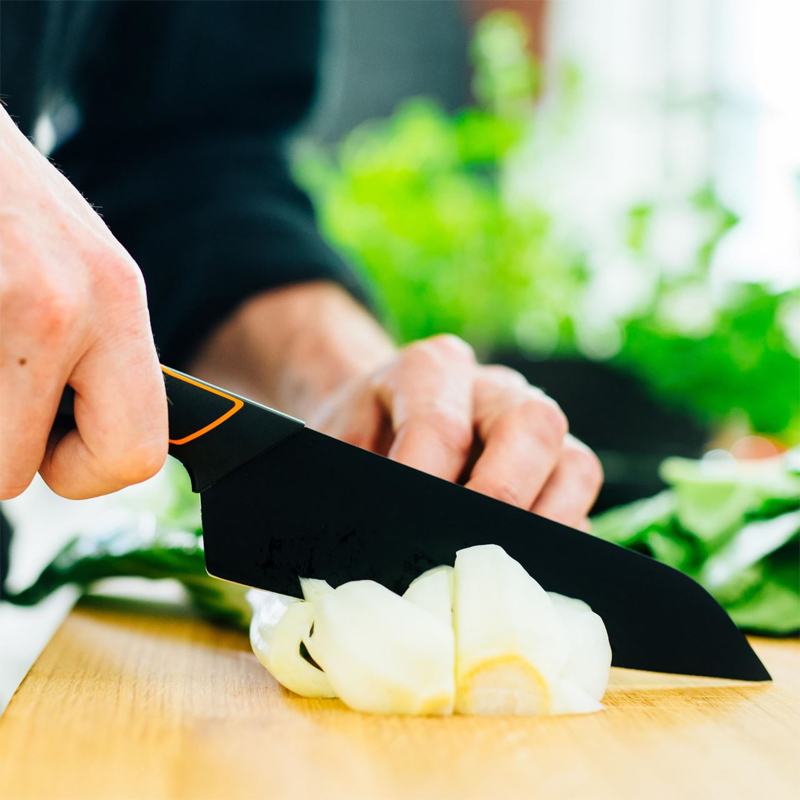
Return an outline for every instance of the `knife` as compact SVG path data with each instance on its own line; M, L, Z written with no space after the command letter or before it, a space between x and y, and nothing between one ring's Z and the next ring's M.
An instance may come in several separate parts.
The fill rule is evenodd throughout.
M169 408L169 453L184 465L200 498L207 572L221 579L289 595L299 596L299 577L322 578L335 586L350 580L371 579L401 593L420 572L442 564L453 564L458 549L488 543L500 545L546 589L584 600L605 620L616 667L753 681L768 681L771 677L743 635L712 596L691 578L657 561L311 430L301 421L170 368L163 367ZM56 422L72 421L70 389L63 397Z

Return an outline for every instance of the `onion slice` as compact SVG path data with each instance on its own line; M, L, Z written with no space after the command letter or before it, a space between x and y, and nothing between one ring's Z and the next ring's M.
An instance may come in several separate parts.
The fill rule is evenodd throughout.
M448 714L452 712L455 692L454 677L454 652L452 627L416 605L373 581L353 581L322 595L317 602L313 635L305 641L312 658L321 666L338 696L353 709L370 712L400 714Z
M457 655L457 688L456 711L467 714L545 715L552 712L558 679L568 660L569 641L561 619L546 592L524 569L499 546L483 545L458 551L454 573L454 615Z
M591 710L597 710L609 680L612 654L606 629L601 617L594 612L588 604L581 600L550 592L548 594L567 632L570 647L568 660L561 674L561 681L569 683L585 694L589 701L595 701ZM584 702L585 706L592 706L592 702ZM572 695L578 698L578 693L573 691Z
M448 626L452 627L453 581L453 568L449 566L440 566L427 571L414 580L409 586L403 597L418 606L424 609Z
M251 645L259 661L276 680L287 689L303 697L330 698L337 696L326 675L302 656L300 648L304 638L308 637L314 621L314 604L270 592L262 592L251 601L256 609L250 625L250 635Z
M305 600L309 602L313 603L320 599L322 595L335 591L327 581L321 579L305 578L300 578L301 591Z

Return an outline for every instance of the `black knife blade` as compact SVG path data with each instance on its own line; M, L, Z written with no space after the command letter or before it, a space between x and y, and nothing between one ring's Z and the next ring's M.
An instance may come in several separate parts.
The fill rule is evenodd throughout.
M216 482L201 495L207 569L212 575L248 585L297 596L299 576L322 578L334 585L353 579L372 579L400 592L422 571L440 564L453 564L456 550L476 544L498 543L546 589L585 600L605 621L612 647L614 665L636 669L760 681L770 676L729 616L701 586L680 572L639 554L367 452L305 428Z
M222 579L295 596L299 595L299 577L323 578L335 586L349 580L372 579L400 593L422 571L441 564L453 564L457 550L477 544L499 544L546 589L585 600L603 618L609 634L614 665L634 669L755 681L770 680L769 673L724 610L699 584L678 571L646 557L305 428L300 421L173 370L164 368L170 411L170 452L186 466L195 490L200 492L207 571Z

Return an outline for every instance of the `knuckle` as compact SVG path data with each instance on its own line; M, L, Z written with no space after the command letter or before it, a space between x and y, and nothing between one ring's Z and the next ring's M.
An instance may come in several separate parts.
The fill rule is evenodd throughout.
M472 444L473 434L471 424L459 414L453 410L442 408L438 408L428 411L423 417L425 424L434 430L438 438L451 449L460 453L467 452Z
M484 365L480 369L482 378L501 385L517 388L528 388L529 384L526 378L519 372L507 366L498 364Z
M154 440L125 450L120 454L108 460L106 466L108 477L117 484L122 486L136 484L153 477L162 467L166 459L168 446L166 441Z
M95 260L96 279L102 287L104 295L112 301L116 301L121 303L138 305L146 302L145 284L142 273L126 253L113 252L110 254L106 253Z
M26 314L34 328L44 340L58 339L71 329L82 313L83 299L80 292L76 288L54 280L44 279L36 282L32 295L25 304Z
M518 486L508 481L489 480L491 481L485 481L481 491L486 494L500 501L520 508L523 504L521 500L521 492Z
M413 343L407 348L410 358L417 360L433 360L437 362L455 360L462 362L474 362L475 358L474 352L470 345L458 337L452 334L441 334Z
M411 367L416 368L429 364L435 359L435 348L432 347L429 340L424 340L415 342L407 346L403 352L401 360Z
M541 418L543 426L554 431L554 434L560 443L565 438L569 430L569 426L567 418L560 406L553 400L545 395L543 395L538 399L541 409Z
M582 483L585 487L594 491L602 485L604 477L604 473L602 465L598 457L589 448L579 447L570 450L569 468L574 477Z
M552 400L544 395L526 398L509 412L514 425L522 426L538 439L547 449L554 449L560 447L568 431L568 424L567 419L560 407Z
M441 353L449 357L455 357L470 361L474 360L475 356L473 348L465 341L459 337L453 334L446 333L437 335L428 340L431 346L435 347Z

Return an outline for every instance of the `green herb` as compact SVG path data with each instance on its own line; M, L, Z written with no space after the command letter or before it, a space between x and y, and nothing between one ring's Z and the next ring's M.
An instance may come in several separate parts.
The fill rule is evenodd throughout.
M86 591L100 580L119 577L139 577L152 580L174 580L183 585L191 602L203 616L216 622L244 628L249 623L251 611L245 600L246 588L211 577L206 573L202 541L194 532L164 529L154 525L152 516L146 513L127 526L113 530L102 536L78 535L66 544L32 584L21 592L8 594L3 598L14 604L26 606L35 605L63 586L73 584Z
M800 629L800 478L794 465L798 452L791 452L780 458L749 462L730 459L707 459L700 461L669 459L662 465L662 476L671 488L654 497L609 511L594 519L593 533L601 538L636 549L689 574L713 594L741 628L765 633L786 634Z

